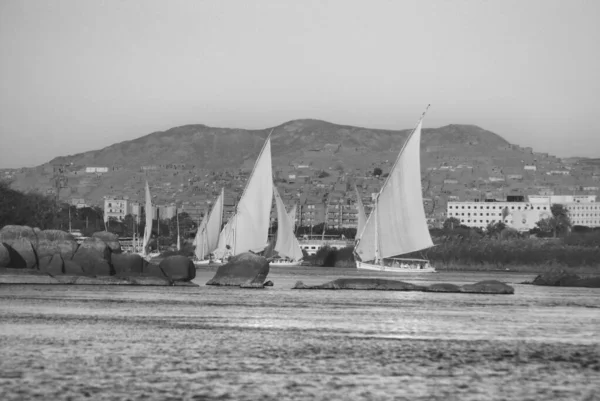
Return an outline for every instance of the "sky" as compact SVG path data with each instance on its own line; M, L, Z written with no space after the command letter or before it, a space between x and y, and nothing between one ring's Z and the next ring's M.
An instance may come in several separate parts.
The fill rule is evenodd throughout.
M213 0L1 0L0 5L0 168L37 166L57 157L92 150L177 126L192 124L237 128L262 129L300 118L313 118L341 124L373 128L404 129L413 127L427 104L432 105L423 124L426 129L452 124L474 124L503 136L507 141L562 157L575 156L600 157L600 16L600 0L469 0L364 0Z

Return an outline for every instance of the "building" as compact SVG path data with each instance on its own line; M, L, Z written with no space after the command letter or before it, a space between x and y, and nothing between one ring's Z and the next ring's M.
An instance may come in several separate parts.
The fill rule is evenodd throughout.
M584 203L576 202L565 204L566 209L568 210L570 219L573 226L577 225L581 226L594 227L600 227L600 205L594 202Z
M129 199L124 199L104 198L104 221L107 222L111 217L116 219L122 221L127 214L129 214L129 208L128 210L129 203Z
M550 204L546 203L542 204L537 204L529 202L448 202L447 207L447 218L454 217L460 220L461 224L470 227L486 228L490 223L504 222L507 226L522 230L528 230L534 228L538 220L551 216Z

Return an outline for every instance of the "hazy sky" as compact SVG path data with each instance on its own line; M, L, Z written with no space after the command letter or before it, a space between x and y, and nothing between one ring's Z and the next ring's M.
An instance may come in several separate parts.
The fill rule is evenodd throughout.
M452 123L475 124L499 134L511 142L562 156L600 156L600 1L508 0L483 1L409 0L405 1L241 0L187 1L123 0L1 0L0 5L0 168L40 165L54 157L91 150L176 126L195 123L225 127L264 128L299 118L315 118L337 123L374 128L402 129L412 127L427 103L433 104L423 127L437 127Z

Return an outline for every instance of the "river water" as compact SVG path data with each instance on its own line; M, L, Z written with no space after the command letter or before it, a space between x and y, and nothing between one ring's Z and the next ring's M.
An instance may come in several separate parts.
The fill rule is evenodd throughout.
M47 400L112 399L268 400L600 400L600 289L541 287L518 284L533 278L530 274L509 273L448 273L402 276L401 280L424 284L443 282L462 284L493 278L515 286L515 295L454 294L409 292L291 290L297 279L315 285L340 277L376 277L401 279L398 275L361 272L351 269L295 268L272 268L268 277L276 286L259 290L203 286L215 271L214 267L198 271L197 287L70 286L15 285L0 286L0 400L42 399Z

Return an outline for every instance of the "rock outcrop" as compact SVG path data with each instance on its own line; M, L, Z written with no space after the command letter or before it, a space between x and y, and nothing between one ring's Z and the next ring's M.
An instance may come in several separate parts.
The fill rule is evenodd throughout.
M63 274L64 272L64 261L60 253L57 253L51 256L45 256L39 260L39 268L40 272L44 272L49 274L53 276Z
M269 264L266 258L252 253L242 253L231 258L228 263L219 267L213 278L206 283L206 285L225 286L238 286L244 288L263 288L267 276L269 272Z
M104 231L96 232L92 234L92 238L98 238L105 242L108 246L111 249L112 253L121 253L122 251L120 243L118 239L118 235L110 232Z
M196 275L196 270L192 261L187 257L179 255L167 257L160 262L159 267L170 280L175 281L190 281L194 279Z
M91 276L109 276L114 272L110 263L111 259L111 250L105 242L99 238L95 237L91 237L84 240L82 244L78 248L72 260L81 266L85 274Z
M78 245L73 236L66 232L59 230L44 230L37 233L38 240L37 243L36 252L39 260L47 256L52 256L59 253L63 259L71 260L78 249Z
M422 291L423 287L401 281L395 280L368 278L341 278L320 285L308 286L300 281L299 280L293 288L296 289L322 289L337 290L341 289L358 290L370 290L393 291Z
M10 265L11 260L10 259L10 255L9 251L6 246L4 246L1 242L0 244L0 268L5 267L9 267Z
M148 264L148 262L138 254L130 254L123 253L119 254L115 254L111 255L111 260L115 271L115 275L120 276L140 276L144 275L145 268Z
M595 277L583 278L563 268L554 268L536 277L531 284L542 286L554 286L577 287L600 288L600 277Z
M319 285L306 285L299 280L292 289L314 289L337 290L367 290L390 291L410 291L433 292L456 293L508 294L514 294L514 288L508 285L495 280L483 281L477 283L460 286L448 283L433 284L429 286L422 286L397 280L392 280L369 278L342 278Z

